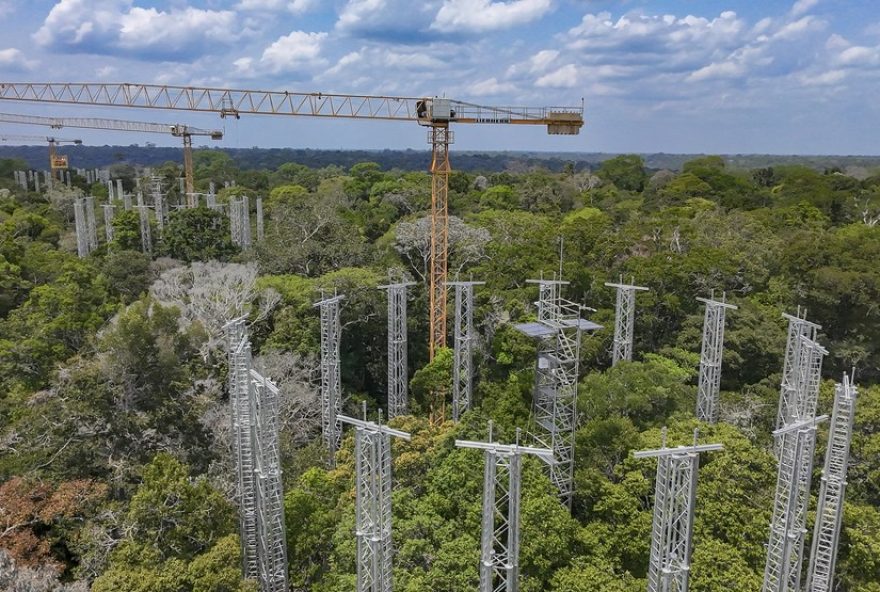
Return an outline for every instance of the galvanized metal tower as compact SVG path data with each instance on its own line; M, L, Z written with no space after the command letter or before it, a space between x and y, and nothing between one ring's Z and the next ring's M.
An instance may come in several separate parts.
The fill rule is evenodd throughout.
M279 390L271 381L252 368L251 351L243 319L236 319L226 325L230 364L229 374L233 446L236 462L237 486L236 491L240 512L240 532L243 576L258 580L261 592L287 592L287 558L279 441Z
M807 338L815 341L817 332L822 326L809 321L801 316L801 310L798 306L797 316L793 316L785 313L782 316L788 320L788 331L780 393L780 398L776 426L777 430L797 417L796 407L799 389L797 384L800 379L798 372L801 353L802 338ZM804 316L807 311L803 311Z
M408 413L408 368L407 345L407 287L415 284L413 282L403 282L379 286L380 289L386 289L388 293L388 317L387 321L388 335L388 378L387 391L388 417L392 418Z
M113 239L114 237L112 221L114 216L114 212L115 206L111 204L102 204L106 240L109 244Z
M580 317L583 307L560 297L560 288L569 282L559 280L526 280L539 285L538 322L519 324L515 327L524 334L539 339L534 396L534 419L541 433L537 436L539 441L553 451L555 462L549 465L550 479L558 489L561 501L570 509L573 495L574 440L577 421L577 390L581 333L602 327Z
M658 458L653 519L651 550L648 574L648 592L686 592L688 588L697 479L700 453L722 450L723 444L697 445L697 432L694 433L694 442L693 446L666 447L666 434L664 429L662 446L658 449L633 452L635 458Z
M455 440L456 447L484 450L484 489L483 493L480 580L480 592L517 592L519 588L520 505L522 456L528 454L537 456L552 466L555 462L553 450L519 446L519 430L517 430L517 443L512 445L499 444L493 441L492 426L490 421L488 442Z
M446 284L455 287L454 361L453 366L453 402L452 416L454 421L458 421L461 414L469 410L472 402L473 378L473 354L472 350L474 337L473 318L474 299L473 294L473 287L477 285L484 285L486 282L470 281L454 281Z
M96 222L94 197L88 196L84 198L85 216L87 236L89 251L95 251L98 247L98 243Z
M138 210L140 224L141 244L143 253L148 253L152 252L152 243L151 228L149 218L149 210L150 206L144 204L142 193L138 193L137 198L137 205L133 206Z
M605 286L616 288L615 326L612 359L612 366L621 361L631 361L632 357L635 313L635 297L637 291L646 291L650 288L628 284L624 284L621 279L621 283L605 283Z
M335 462L335 454L339 447L341 436L341 426L338 419L342 405L340 366L340 328L339 305L344 295L335 295L332 297L323 299L313 305L320 308L321 338L321 355L320 362L321 368L322 436L328 455L328 461L332 467Z
M229 211L231 235L233 243L244 249L251 247L251 235L250 218L249 199L247 195L243 195L238 199L230 198L229 205Z
M844 373L843 382L836 385L836 389L823 475L821 480L809 569L806 582L806 592L831 592L834 588L834 577L843 513L843 506L845 494L847 466L852 432L857 389L848 376Z
M699 420L711 423L717 422L719 410L718 406L723 348L725 314L727 309L735 310L739 307L724 302L711 299L697 298L698 301L705 303L706 307L704 321L697 400L696 416Z
M80 258L86 257L90 251L89 242L87 234L86 219L84 207L84 200L76 199L74 202L74 214L77 245L77 253Z
M391 436L410 440L410 434L376 423L367 421L364 408L364 419L360 420L341 415L337 416L337 421L355 426L356 513L357 561L357 592L392 592L392 560L393 556L391 491L392 487Z
M261 197L257 197L255 201L256 217L256 238L257 242L261 242L264 238L264 224L263 205L263 201Z

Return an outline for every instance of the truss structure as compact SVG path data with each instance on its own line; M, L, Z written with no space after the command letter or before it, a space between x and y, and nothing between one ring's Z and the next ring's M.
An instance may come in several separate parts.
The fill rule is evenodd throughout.
M261 242L264 238L264 224L263 205L263 201L261 197L257 197L255 201L256 215L256 238L257 242Z
M843 382L836 385L836 389L823 474L821 480L806 588L807 592L832 592L834 588L834 575L843 514L843 506L845 494L847 466L852 432L857 389L848 376L844 373Z
M816 418L809 418L796 422L774 431L779 451L779 464L773 514L771 521L767 560L765 568L762 592L798 592L800 588L807 515L810 498L810 489L817 424L827 419L827 415Z
M635 313L635 297L637 291L646 291L650 288L628 284L624 284L621 279L621 283L604 283L608 287L616 288L615 326L612 357L612 366L621 361L631 361L632 357Z
M474 301L473 288L477 285L484 285L486 282L464 281L447 282L447 286L455 287L455 311L454 344L452 417L457 423L461 414L470 409L472 400L473 378L473 343L474 339L473 316Z
M244 249L249 248L251 244L250 212L249 207L249 200L248 196L244 195L237 199L230 199L229 206L230 228L233 243Z
M114 216L114 210L115 206L111 204L102 204L103 213L106 242L109 243L114 239L114 231L112 223Z
M577 386L579 374L580 340L583 332L597 329L602 327L581 318L581 306L561 298L561 287L569 283L561 280L542 280L526 280L539 285L538 322L519 324L515 327L524 334L538 339L538 348L534 398L534 420L540 432L537 436L542 445L550 448L553 452L555 463L549 464L550 478L559 491L561 501L570 509L573 495L574 439L577 421Z
M387 322L388 340L387 403L389 419L407 414L409 409L408 402L408 368L407 345L407 289L414 282L402 282L378 287L387 290L388 296L388 317Z
M90 251L90 247L87 233L86 222L86 218L84 206L84 200L77 198L74 202L74 214L78 256L82 258L86 257Z
M410 440L410 434L376 423L339 415L337 421L355 426L356 506L357 573L357 592L392 592L392 562L393 558L391 493L392 487L391 436Z
M142 194L138 193L137 198L137 205L134 207L138 210L139 216L142 251L146 253L152 252L152 242L151 229L149 217L149 211L150 207L144 203Z
M166 211L165 196L162 190L161 177L157 176L153 176L151 179L151 194L153 201L157 226L160 233L163 233L166 220Z
M480 577L480 592L519 592L520 502L522 455L535 455L552 466L555 462L553 453L550 449L519 446L520 433L517 429L517 443L512 445L499 444L492 440L492 425L490 421L488 442L455 440L456 447L484 450L484 487L483 494Z
M718 401L719 397L725 320L726 309L735 309L739 308L723 301L716 301L711 299L697 298L698 302L703 302L706 306L704 321L697 400L696 416L699 420L711 423L716 423L718 418Z
M432 360L438 349L446 345L447 297L448 227L448 180L451 169L449 158L449 146L454 140L454 134L448 127L448 123L432 125L428 133L428 142L432 147L432 162L431 166L432 182L431 236L429 264L430 268L429 288L430 294L429 300L430 314L429 356Z
M228 356L230 361L229 374L233 448L235 453L237 482L236 495L240 510L240 530L243 576L259 581L261 592L287 592L287 558L279 442L279 389L252 367L251 351L243 319L236 319L226 325Z
M339 304L344 295L336 295L330 298L325 298L312 305L320 309L321 343L321 391L322 437L328 456L328 461L331 466L335 463L335 454L339 447L341 436L341 426L338 419L342 405L340 367L340 327Z
M798 416L797 405L798 394L800 390L799 384L801 377L799 366L802 354L800 350L803 343L802 338L814 340L821 325L808 321L802 317L800 308L798 308L797 315L782 314L788 321L788 331L780 393L780 398L776 424L776 428L778 429L791 422Z
M666 448L664 429L662 448L635 452L634 458L657 458L658 463L656 480L651 547L648 575L648 592L688 592L697 478L700 453L722 450L723 444L696 445L697 432L694 436L694 445Z

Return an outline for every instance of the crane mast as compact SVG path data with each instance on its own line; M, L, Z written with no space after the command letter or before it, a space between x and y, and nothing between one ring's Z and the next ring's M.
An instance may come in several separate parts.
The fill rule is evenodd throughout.
M68 167L67 155L57 155L57 145L63 143L78 145L82 144L82 140L78 139L65 139L48 136L38 136L5 134L0 134L0 141L48 142L49 166L52 176L55 177L55 171L62 170L66 170Z
M128 83L32 83L0 82L0 100L62 104L206 112L238 118L243 114L297 116L394 121L413 121L430 128L429 141L432 147L432 176L430 276L429 280L430 318L429 352L432 360L438 349L446 345L448 245L448 180L450 172L449 146L452 142L451 124L544 125L550 135L577 135L583 125L583 104L577 107L508 107L486 106L440 97L413 97L311 93ZM184 152L187 159L187 136L184 134Z

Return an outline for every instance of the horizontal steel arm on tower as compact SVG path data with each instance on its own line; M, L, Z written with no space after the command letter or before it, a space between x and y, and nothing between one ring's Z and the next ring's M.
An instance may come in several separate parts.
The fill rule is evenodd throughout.
M670 448L664 448L636 451L633 452L633 457L637 459L659 457L676 454L695 454L703 452L716 451L723 450L724 446L720 444L711 444L688 446L681 446Z
M490 442L455 440L455 446L461 448L468 448L486 450L503 454L529 454L537 456L549 464L555 464L556 462L550 449L544 448L539 448L516 445L506 445Z
M735 305L720 301L699 297L695 299L700 302L704 303L708 305L721 307L735 310L739 308Z
M48 136L21 135L9 134L0 134L0 141L17 141L40 142L48 142L58 144L63 143L82 144L82 140L78 139L65 139Z
M180 124L166 124L112 119L68 117L46 117L30 115L0 113L0 122L16 124L37 125L47 126L56 129L60 129L65 127L76 128L153 133L171 134L175 136L181 136L185 134L193 136L209 136L213 139L222 139L224 133L220 130L207 130Z
M411 434L369 421L361 420L347 416L341 415L337 415L337 420L343 423L346 423L361 428L402 438L409 441L411 438Z
M780 428L772 432L773 437L782 435L786 433L796 431L813 426L828 420L829 416L826 414L814 418L810 418L795 422Z
M34 83L0 82L0 100L6 100L210 112L238 117L243 114L260 114L409 121L416 121L428 125L438 122L449 123L518 124L547 125L553 133L553 125L565 129L555 133L576 133L583 124L583 107L494 107L444 99L438 100L449 107L446 115L425 111L436 99L421 97L402 97L375 95L353 95L196 87L127 83Z

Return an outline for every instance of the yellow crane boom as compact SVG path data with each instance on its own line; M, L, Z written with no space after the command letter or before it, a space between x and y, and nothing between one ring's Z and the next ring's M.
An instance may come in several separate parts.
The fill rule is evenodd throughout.
M193 200L194 184L192 153L192 136L207 136L214 140L223 140L223 130L208 130L180 124L170 125L166 124L102 118L54 117L46 117L31 115L0 113L0 122L16 124L47 126L56 129L67 127L132 132L169 134L183 138L185 188L190 200Z
M429 346L430 358L446 343L447 303L446 285L448 256L448 209L449 145L453 140L450 124L544 125L550 134L577 135L583 125L583 104L577 107L508 107L486 106L440 97L409 97L374 95L358 95L293 92L129 83L15 82L0 82L0 100L62 104L210 112L238 118L243 114L299 116L396 121L411 121L430 127L429 142L432 147L432 220L430 266L430 317Z

